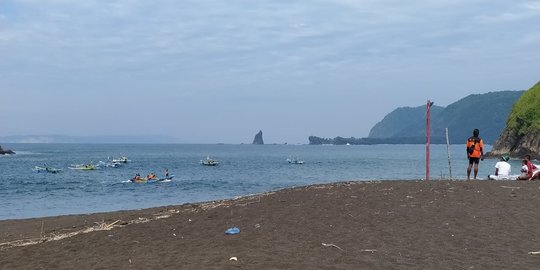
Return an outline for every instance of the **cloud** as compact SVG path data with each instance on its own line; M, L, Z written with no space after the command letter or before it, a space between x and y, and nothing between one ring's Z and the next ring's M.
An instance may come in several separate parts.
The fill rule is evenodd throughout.
M279 106L287 98L304 104L303 110L322 117L319 107L308 107L309 103L321 105L326 101L343 102L342 95L358 102L358 106L338 106L329 108L324 117L332 118L341 113L356 113L379 110L381 115L398 106L419 104L402 104L403 100L425 100L426 89L437 89L449 103L469 94L470 89L497 90L498 85L507 90L512 84L527 85L535 75L538 65L529 60L540 58L537 24L540 17L538 1L509 1L421 0L417 1L377 0L256 1L240 0L225 1L171 0L142 1L138 0L93 1L45 0L0 1L0 91L22 91L28 94L39 91L54 92L75 105L65 108L63 112L79 107L86 108L76 96L68 93L75 91L89 91L107 95L109 103L130 104L159 95L180 102L188 101L182 114L201 110L205 100L211 103L242 101L267 101L270 108ZM370 90L390 97L376 109L369 101ZM529 62L527 72L512 71L510 67L524 64ZM239 106L248 106L246 102L238 102ZM506 78L492 73L508 74Z

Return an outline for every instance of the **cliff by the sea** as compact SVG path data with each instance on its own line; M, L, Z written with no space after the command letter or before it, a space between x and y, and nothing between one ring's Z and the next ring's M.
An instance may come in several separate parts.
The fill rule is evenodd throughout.
M521 157L526 154L530 154L534 158L540 158L540 81L534 86L524 93L514 105L506 122L506 126L502 133L495 143L490 154L494 155L509 154L514 157Z
M0 155L11 154L15 154L15 152L11 150L7 149L3 149L0 145Z
M263 138L263 134L261 130L255 135L252 145L253 144L263 145L264 143Z

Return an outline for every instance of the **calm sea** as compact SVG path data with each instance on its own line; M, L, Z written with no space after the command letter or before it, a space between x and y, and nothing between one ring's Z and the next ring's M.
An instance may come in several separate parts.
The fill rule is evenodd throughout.
M425 178L425 145L324 146L302 145L220 145L144 144L4 144L4 148L16 150L16 155L0 156L0 220L133 209L223 199L295 186L353 180L393 180L397 179L414 180ZM448 154L446 145L431 145L431 179L449 178ZM117 158L123 155L129 157L130 162L119 168L103 168L93 171L72 170L67 168L72 164L106 161L108 157ZM453 178L465 179L466 164L464 145L452 145L450 149ZM161 177L166 167L175 177L172 182L150 183L132 183L126 181L137 173L144 176L153 171ZM492 159L481 162L479 176L485 179L487 174L493 173L496 160ZM57 174L33 172L32 167L45 165L64 170ZM199 161L209 155L221 161L218 167L202 166ZM290 157L299 157L305 164L290 164L286 161ZM514 173L518 173L519 161L512 161Z

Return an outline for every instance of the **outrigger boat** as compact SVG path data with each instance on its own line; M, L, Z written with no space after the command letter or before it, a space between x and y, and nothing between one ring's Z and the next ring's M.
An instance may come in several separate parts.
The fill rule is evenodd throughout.
M123 156L117 159L113 159L112 162L113 163L127 163L131 161L132 160L130 160L125 156Z
M58 173L62 171L62 169L53 168L49 167L45 167L35 166L33 170L39 173Z
M304 161L302 160L300 160L296 157L292 158L288 158L287 161L292 164L304 164Z
M220 162L216 160L211 158L208 156L205 158L207 159L201 160L201 164L207 166L217 166L219 163Z
M122 166L122 163L111 161L107 162L99 161L98 165L96 166L102 167L106 167L117 168Z
M95 170L96 168L96 166L92 164L72 164L71 167L67 167L70 169L77 170Z

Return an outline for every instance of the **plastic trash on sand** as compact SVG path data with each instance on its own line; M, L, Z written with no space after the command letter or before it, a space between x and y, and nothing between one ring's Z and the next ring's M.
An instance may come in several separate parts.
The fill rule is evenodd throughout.
M232 228L228 228L225 232L225 234L230 235L238 234L240 231L240 229L236 227L230 227Z

